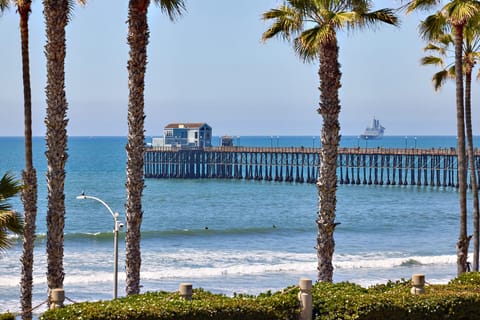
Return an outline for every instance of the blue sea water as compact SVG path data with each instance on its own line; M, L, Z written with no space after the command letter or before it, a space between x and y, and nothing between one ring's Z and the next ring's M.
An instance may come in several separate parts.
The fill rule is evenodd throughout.
M142 254L141 284L143 292L161 290L176 291L180 282L189 282L210 291L230 295L235 292L255 294L269 290L275 291L297 283L300 277L316 278L316 233L317 191L315 185L280 182L225 180L165 180L147 179L143 197ZM339 185L337 195L337 221L341 223L335 231L334 281L351 281L365 286L408 277L415 273L425 273L428 283L444 283L456 276L456 243L458 236L458 195L456 189L421 186L395 186ZM95 201L75 199L81 192L101 198L120 214L120 219L124 221L125 187L126 137L70 137L69 142L69 155L65 188L66 210L64 267L66 296L74 301L111 299L113 280L113 219L105 207ZM34 305L42 303L47 295L45 246L47 193L45 174L44 138L34 138L34 160L39 182L37 232L34 274ZM0 311L20 311L19 295L21 244L19 239L13 248L0 254ZM457 146L455 137L388 137L368 142L353 136L342 137L341 147L426 148L448 148ZM19 178L23 167L23 138L5 137L0 139L0 173L10 170ZM245 146L319 146L319 137L234 136L234 144ZM123 231L120 236L119 271L119 295L124 295L124 235ZM17 211L22 211L21 201L18 197L12 202ZM219 138L215 137L214 144L218 144ZM44 305L35 311L44 310Z

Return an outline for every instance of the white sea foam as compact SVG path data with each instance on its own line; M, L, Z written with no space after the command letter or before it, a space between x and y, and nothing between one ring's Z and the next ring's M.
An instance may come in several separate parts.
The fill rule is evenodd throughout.
M255 275L261 275L275 273L315 273L317 260L315 254L270 251L200 250L193 250L189 249L167 252L158 252L148 251L143 253L142 260L142 278L148 280L154 279L181 278L210 278L230 276ZM386 254L354 255L346 255L338 254L334 256L334 268L340 272L368 269L384 270L384 273L400 268L452 265L456 264L456 256L452 255L424 256L400 256L390 253ZM101 283L111 281L112 256L109 250L98 252L67 252L65 259L65 283L71 285L87 283ZM14 272L10 269L0 269L1 287L16 287L19 283L19 276L18 272ZM37 285L45 283L45 260L36 261L34 280ZM119 278L123 278L124 258L121 254L119 260Z
M394 257L387 257L380 255L376 257L367 257L348 255L338 255L334 261L334 267L341 269L377 268L386 269L404 266L415 265L439 265L452 264L456 263L456 255L424 256L416 256Z

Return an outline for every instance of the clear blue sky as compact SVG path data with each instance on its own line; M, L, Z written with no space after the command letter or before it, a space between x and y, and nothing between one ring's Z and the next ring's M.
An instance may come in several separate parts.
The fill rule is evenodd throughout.
M319 135L322 121L316 110L319 98L318 64L303 64L295 55L290 44L276 38L264 44L260 41L262 32L269 26L260 19L261 13L278 5L281 0L187 0L188 13L173 24L153 4L149 11L150 37L145 93L146 135L161 135L163 127L170 122L206 122L213 127L214 135ZM388 135L454 135L456 131L453 83L448 85L439 93L434 92L430 82L434 69L418 65L424 43L418 38L417 25L422 17L416 14L408 17L401 15L402 25L398 28L386 25L380 29L341 33L339 37L342 86L340 94L342 109L340 117L342 135L359 135L375 116L382 121ZM128 58L128 48L126 40L128 0L90 0L86 7L76 6L67 32L66 89L69 106L69 135L112 135L125 136L127 132L128 83L126 65ZM0 83L1 92L0 99L0 136L23 136L23 103L20 42L18 15L11 9L0 16L0 36L2 40ZM30 22L30 47L34 126L33 135L44 136L46 66L43 49L45 41L41 0L34 0ZM375 1L378 7L398 7L399 1ZM474 124L479 122L475 96L479 84L474 82Z

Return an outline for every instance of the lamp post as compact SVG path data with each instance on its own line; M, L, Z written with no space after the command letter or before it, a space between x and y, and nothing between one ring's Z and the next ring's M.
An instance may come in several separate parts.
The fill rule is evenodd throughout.
M114 220L114 230L113 228L114 236L114 268L113 299L117 299L118 269L118 234L119 230L123 227L123 223L118 219L119 214L116 212L114 213L112 209L102 200L98 198L93 196L89 196L82 193L83 194L78 196L75 198L80 199L90 199L95 200L99 202L104 206L105 206L112 216Z
M312 139L312 148L315 148L315 136L313 136Z

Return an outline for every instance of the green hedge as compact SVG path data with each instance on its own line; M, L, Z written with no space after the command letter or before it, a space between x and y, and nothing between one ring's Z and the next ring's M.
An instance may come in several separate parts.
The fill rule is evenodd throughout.
M398 320L451 319L462 319L469 320L480 319L480 273L466 273L452 281L447 285L427 285L423 295L414 295L410 294L411 282L404 280L371 287L366 289L354 284L346 283L333 284L327 283L319 283L315 285L313 291L314 319L357 319L361 320L380 319Z
M219 320L230 319L234 320L255 319L263 320L292 319L298 320L299 304L296 297L298 290L293 288L284 293L266 294L255 296L242 295L231 297L213 294L200 289L195 289L191 301L182 300L177 293L157 292L131 296L111 301L89 302L70 305L64 308L45 312L40 319L80 319L84 320L93 319L99 320L104 319L124 319L133 320L137 319L174 320L202 320L206 319Z
M348 282L338 283L318 283L313 286L313 319L360 319L418 320L431 319L480 319L480 273L466 273L445 285L434 285L426 286L424 295L412 295L410 281L403 280L365 288ZM45 312L40 319L44 320L55 319L105 319L200 320L245 320L276 320L299 319L298 287L291 287L273 294L269 292L256 296L248 295L237 295L230 297L210 293L200 289L195 289L192 301L183 301L177 293L160 292L137 295L110 301L91 302L68 305L64 308Z
M5 314L0 314L0 320L15 320L15 316L13 314L9 313L3 313Z

